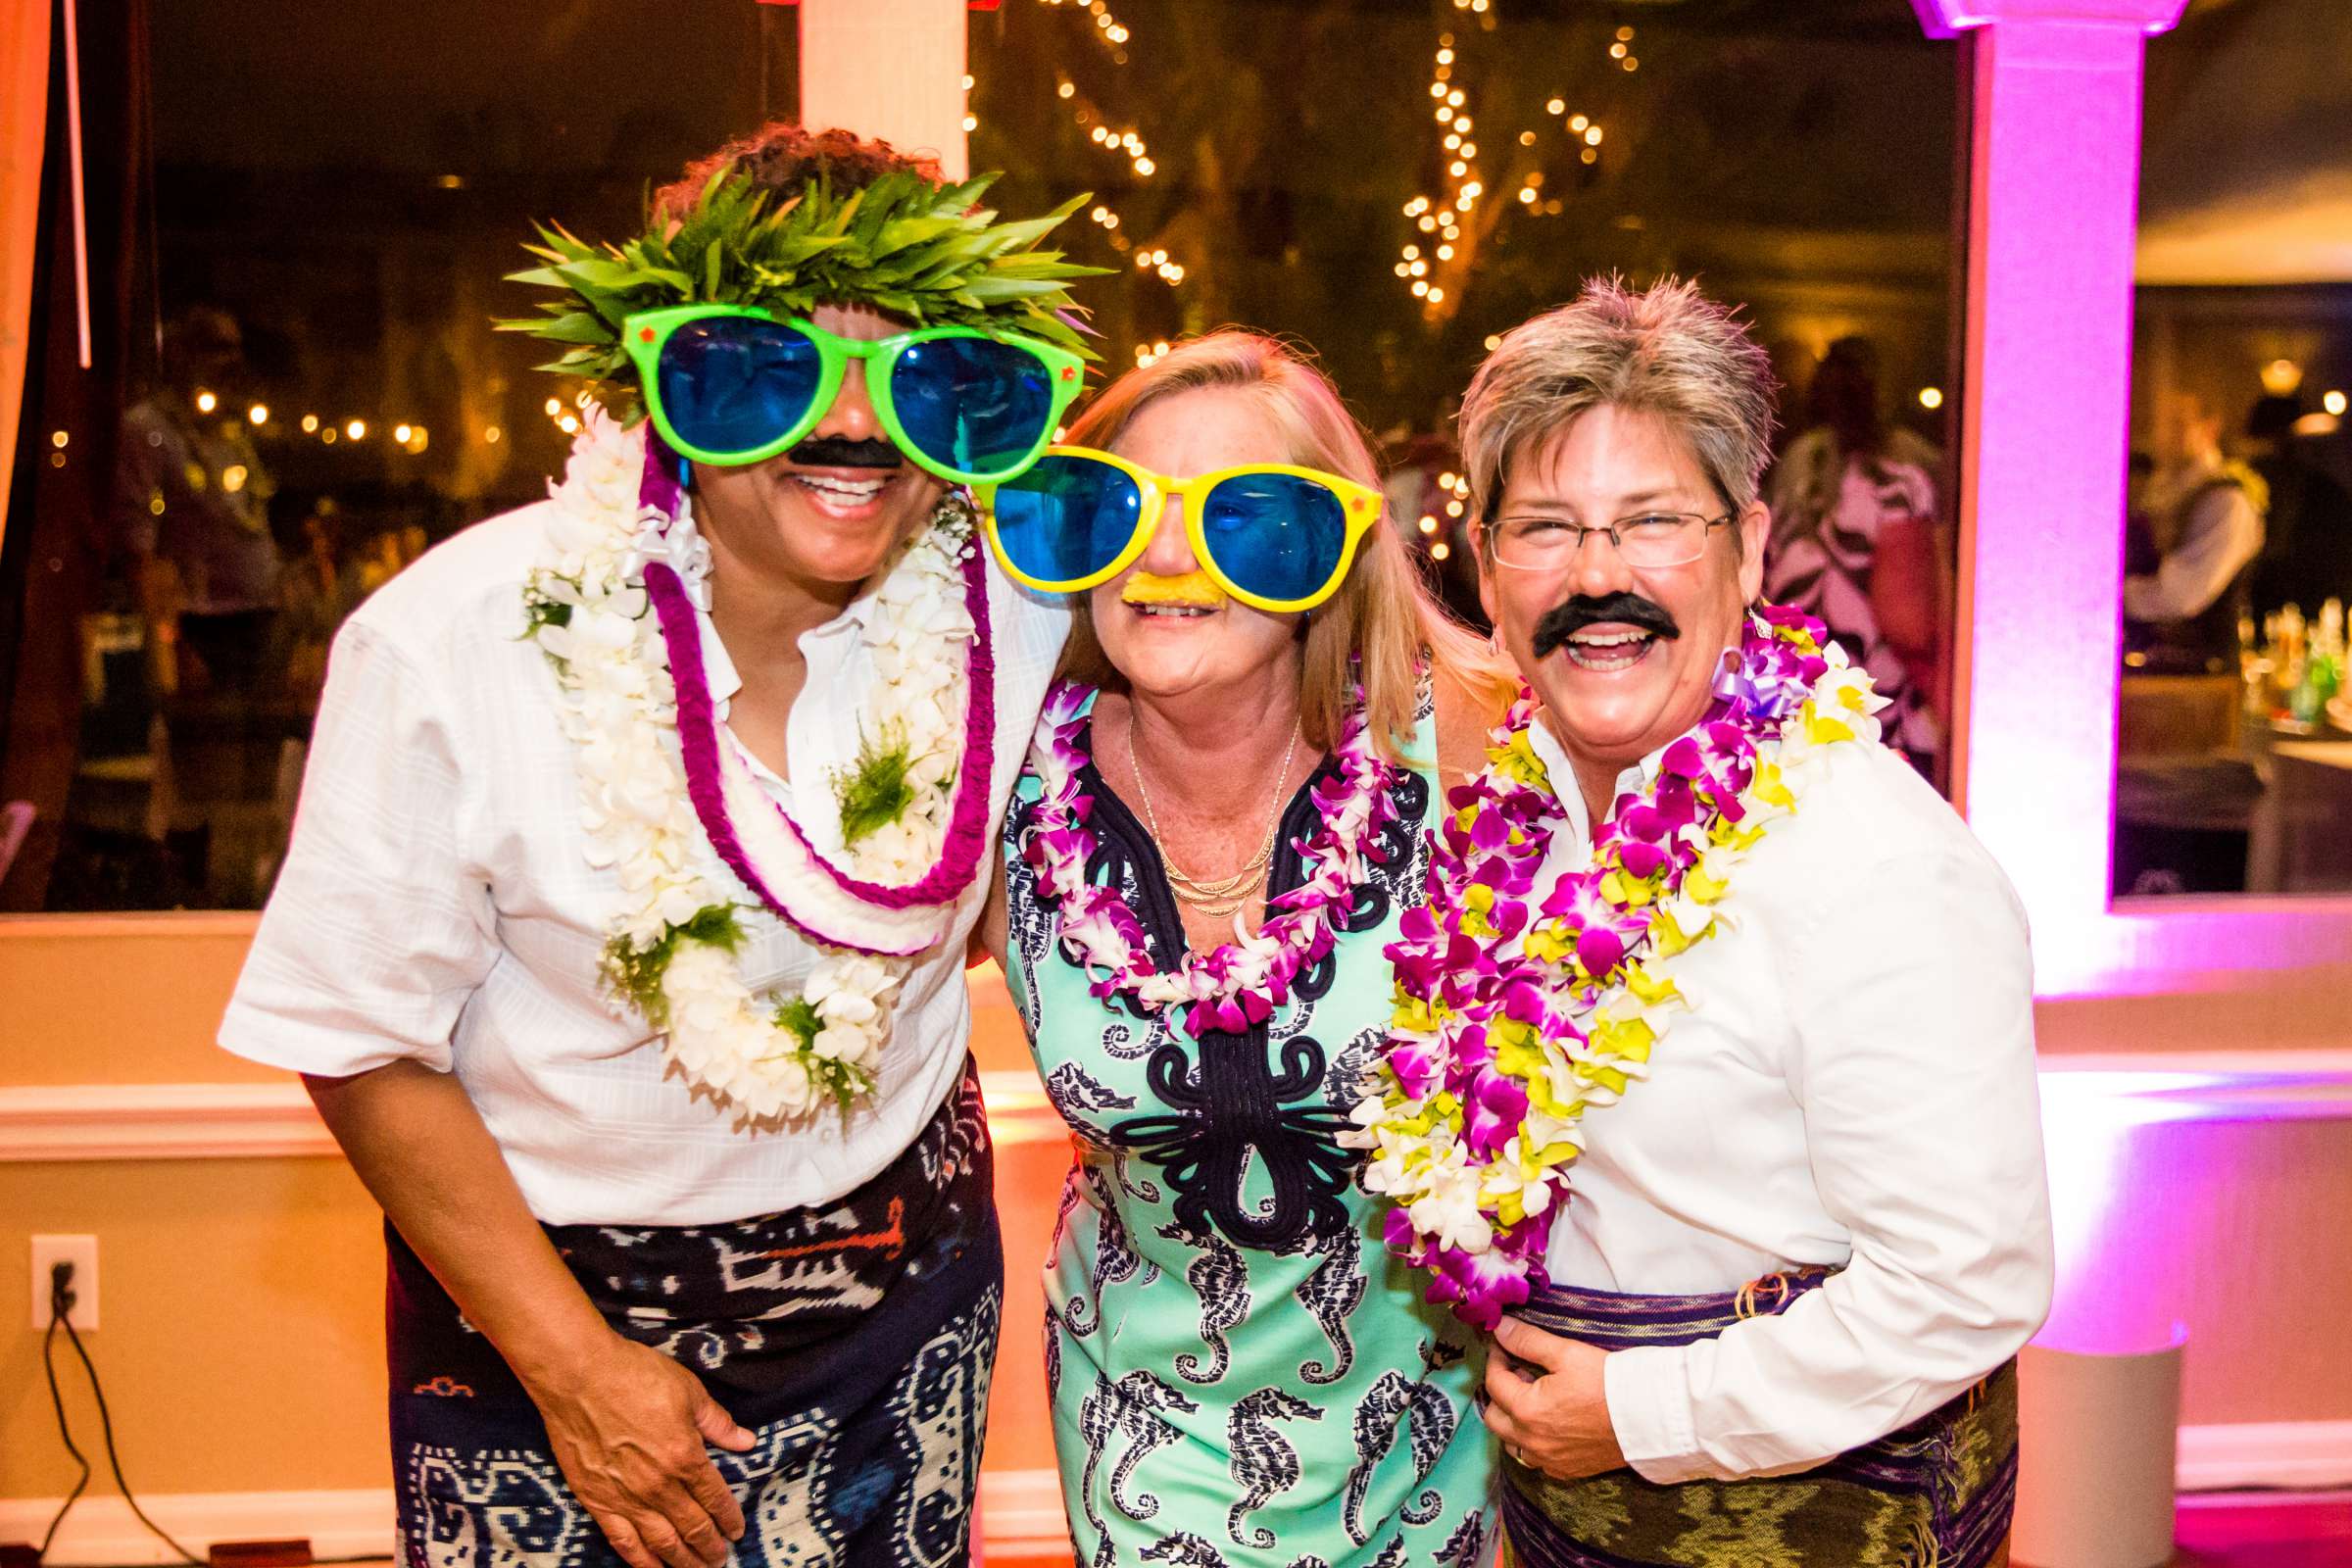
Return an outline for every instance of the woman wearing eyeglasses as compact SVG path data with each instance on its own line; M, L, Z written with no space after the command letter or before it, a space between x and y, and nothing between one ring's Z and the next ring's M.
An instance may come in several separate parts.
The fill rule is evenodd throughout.
M994 935L1051 1098L1078 1136L1048 1283L1047 1365L1066 1501L1081 1560L1357 1565L1474 1562L1489 1522L1490 1445L1472 1410L1468 1336L1384 1250L1380 1212L1352 1182L1360 1157L1340 1141L1388 1028L1392 972L1381 951L1421 894L1426 833L1444 812L1444 784L1474 768L1503 694L1492 663L1430 599L1383 509L1366 444L1327 379L1274 341L1227 331L1185 345L1115 382L1028 472L994 489L985 525L1001 563L1027 585L1073 596L1075 628L1004 831L1006 898Z

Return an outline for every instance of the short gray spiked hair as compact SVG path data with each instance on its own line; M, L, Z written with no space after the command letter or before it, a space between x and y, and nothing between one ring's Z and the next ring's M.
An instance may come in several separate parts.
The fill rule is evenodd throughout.
M1513 464L1544 445L1580 416L1602 405L1653 413L1685 436L1706 476L1728 506L1739 512L1755 502L1773 429L1774 384L1768 357L1734 312L1702 295L1694 283L1669 277L1642 291L1613 276L1590 281L1577 301L1535 318L1507 333L1476 373L1464 397L1457 423L1473 516L1490 527Z

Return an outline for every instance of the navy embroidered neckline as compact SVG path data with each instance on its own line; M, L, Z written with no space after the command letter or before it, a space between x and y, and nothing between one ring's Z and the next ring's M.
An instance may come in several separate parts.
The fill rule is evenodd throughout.
M1094 831L1098 845L1087 866L1089 881L1106 880L1130 893L1130 904L1145 930L1152 958L1164 972L1181 964L1191 950L1157 844L1127 803L1106 784L1094 760L1091 716L1077 740L1086 759L1078 774L1082 797L1093 803L1086 823ZM1266 903L1303 884L1304 865L1296 844L1314 835L1321 819L1311 792L1318 783L1339 777L1338 760L1327 754L1283 808L1265 889Z
M1145 1077L1162 1113L1129 1117L1106 1128L1107 1138L1161 1170L1178 1227L1197 1238L1221 1236L1240 1248L1283 1251L1353 1230L1344 1196L1358 1157L1336 1142L1348 1120L1325 1098L1326 1052L1303 1031L1275 1042L1261 1023L1236 1034L1210 1030L1195 1043L1172 1034L1150 1052ZM1080 783L1094 804L1090 819L1099 846L1087 873L1127 891L1155 963L1169 969L1183 962L1190 947L1157 846L1142 822L1107 786L1091 759L1091 722L1081 741L1089 753ZM1338 761L1327 756L1294 795L1282 815L1266 886L1268 902L1303 883L1305 868L1296 844L1312 837L1321 824L1313 786L1338 774ZM1298 976L1295 998L1309 1004L1328 989L1333 966L1327 961ZM1270 1201L1245 1202L1243 1190L1253 1160L1262 1162L1272 1193Z

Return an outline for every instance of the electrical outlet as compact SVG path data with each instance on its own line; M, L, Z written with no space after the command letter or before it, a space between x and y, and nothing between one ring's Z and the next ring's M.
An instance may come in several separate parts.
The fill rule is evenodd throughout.
M31 1239L32 1288L32 1326L43 1331L50 1325L53 1269L61 1263L73 1266L69 1288L74 1298L67 1319L77 1332L95 1331L99 1325L98 1241L94 1235L35 1235Z

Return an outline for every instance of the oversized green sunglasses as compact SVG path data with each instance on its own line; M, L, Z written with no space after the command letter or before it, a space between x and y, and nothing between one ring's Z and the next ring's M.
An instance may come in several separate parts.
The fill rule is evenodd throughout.
M623 320L623 345L638 370L651 416L663 440L689 460L723 466L749 465L776 456L807 437L833 405L851 359L865 363L867 395L890 440L915 465L952 483L986 483L1016 475L1039 456L1083 383L1083 361L1065 349L1011 333L959 326L931 326L876 340L847 339L803 319L744 306L697 304L635 314Z

